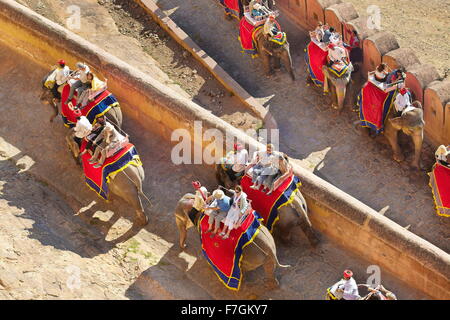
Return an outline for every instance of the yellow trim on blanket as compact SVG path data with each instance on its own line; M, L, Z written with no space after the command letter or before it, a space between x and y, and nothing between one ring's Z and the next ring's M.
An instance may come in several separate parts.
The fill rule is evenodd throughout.
M244 274L241 268L241 281L238 282L238 288L233 288L228 285L228 284L231 279L235 279L238 280L237 278L230 276L227 284L223 280L213 268L213 272L223 285L229 289L235 291L239 291L241 283L242 283ZM258 228L255 232L251 239L242 246L242 251L241 256L238 263L240 269L241 265L242 259L244 255L243 253L245 247L249 244L254 241L260 230L262 221L264 219L258 219L255 215L255 219L256 219L260 222L260 226ZM237 241L233 252L236 253L236 249L238 245L240 240L242 237L246 232L243 232ZM198 226L200 233L200 237L201 235L201 223L206 216L205 214L199 222ZM209 262L214 265L216 269L220 270L221 269L217 267L212 260L208 258ZM231 275L232 275L234 271L235 263L234 265L235 253L234 255L233 260L233 270L232 268ZM202 245L202 249L205 250L203 247L203 242Z

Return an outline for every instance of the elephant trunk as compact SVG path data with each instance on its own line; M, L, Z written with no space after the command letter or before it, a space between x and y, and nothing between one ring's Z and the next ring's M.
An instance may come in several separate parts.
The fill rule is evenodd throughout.
M338 107L339 112L341 112L343 110L346 93L346 87L347 86L337 85L335 90L336 94L337 101Z
M291 55L290 56L289 44L286 44L284 48L283 52L281 56L283 63L291 77L291 78L294 82L296 79L295 77L293 65Z

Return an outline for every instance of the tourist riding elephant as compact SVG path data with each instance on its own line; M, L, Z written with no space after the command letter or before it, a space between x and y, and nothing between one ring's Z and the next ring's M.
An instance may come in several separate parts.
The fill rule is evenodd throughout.
M43 104L52 106L54 110L53 114L50 119L50 122L53 122L56 117L60 113L61 105L61 101L58 99L54 99L52 92L44 85L46 80L53 71L52 71L43 78L41 82L42 86L42 91L40 96L40 100ZM105 113L105 117L109 120L108 121L115 125L116 128L121 128L122 124L122 112L120 106L118 104L115 106L113 106Z
M117 173L111 180L108 186L111 193L121 198L129 204L135 209L137 220L137 224L142 226L148 224L148 218L145 213L140 196L145 196L142 190L142 186L145 176L143 166L138 166L130 165L123 170ZM66 141L73 156L78 163L80 154L79 146L75 141L74 128L71 128L66 136Z
M275 0L262 0L262 4L267 8L271 10L274 10L276 4ZM248 6L250 4L251 0L242 0L243 7L244 6Z
M329 92L329 86L331 90L332 102L332 108L338 110L340 114L343 109L346 95L347 91L347 86L351 81L351 76L354 69L352 63L349 63L346 72L339 76L332 72L326 64L322 68L324 76L324 92Z
M404 112L400 117L394 117L393 107L388 116L388 121L386 121L384 133L392 148L394 160L400 162L404 160L404 156L402 153L398 143L398 133L400 130L411 137L413 141L415 151L412 163L412 167L419 170L421 167L420 159L424 136L424 125L425 125L422 106L419 101L414 101L412 110Z
M250 271L262 266L264 268L269 287L272 288L278 287L279 284L275 277L275 269L277 266L282 267L290 267L287 265L281 265L277 259L275 242L271 234L267 228L262 225L260 231L251 243L243 248L241 264L243 272ZM186 249L186 243L187 229L194 225L188 216L189 211L192 209L194 200L194 194L186 194L179 200L175 209L175 215L176 223L179 233L179 244L181 249ZM200 213L197 214L194 220L197 225Z
M281 207L278 211L279 219L274 228L277 235L279 235L284 243L289 243L292 236L292 229L299 225L307 237L310 244L314 247L316 247L319 241L308 216L307 204L301 192L298 190L291 204ZM223 186L228 189L234 188L235 185L239 184L239 180L232 181L227 173L226 173L221 164L216 165L216 177L218 184Z
M295 77L292 60L290 52L290 48L289 44L287 40L281 45L269 40L262 32L258 32L255 37L257 50L261 58L264 69L267 76L271 76L273 73L273 66L276 68L280 68L282 62L285 67L290 75L293 81L295 81Z

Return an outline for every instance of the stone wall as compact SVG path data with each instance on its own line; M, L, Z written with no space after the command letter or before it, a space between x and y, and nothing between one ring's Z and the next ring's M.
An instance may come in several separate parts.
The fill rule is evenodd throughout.
M184 128L201 141L199 134L194 131L193 120L201 120L205 129L214 128L224 132L226 131L255 148L260 144L237 129L213 115L188 99L179 96L176 92L147 75L58 25L11 0L0 0L0 41L25 54L42 65L50 67L57 59L64 57L68 64L72 65L78 60L89 61L95 71L107 77L110 90L122 101L131 107L123 110L126 117L139 122L148 129L158 133L170 143L171 135L174 129ZM391 221L359 201L301 167L294 165L295 173L302 179L303 185L302 189L310 209L310 217L315 228L343 247L390 272L413 287L436 299L450 299L450 255ZM219 144L218 148L225 147Z

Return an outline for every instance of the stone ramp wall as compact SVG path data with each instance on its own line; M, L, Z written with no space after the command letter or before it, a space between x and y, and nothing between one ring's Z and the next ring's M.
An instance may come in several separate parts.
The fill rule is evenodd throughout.
M179 96L176 92L143 73L70 32L11 0L0 0L0 23L2 32L0 40L45 66L51 66L59 57L64 57L71 66L78 60L89 61L93 68L109 79L109 87L120 101L125 101L132 108L124 110L125 116L131 118L144 126L157 132L169 142L174 129L184 128L201 141L200 135L194 131L193 120L202 120L204 129L213 128L229 133L253 147L261 145L257 142L189 100ZM450 256L435 246L408 231L342 191L295 164L295 173L302 179L303 185L302 189L310 209L310 216L314 226L338 244L387 270L413 287L436 299L450 299ZM222 144L217 148L225 148Z

